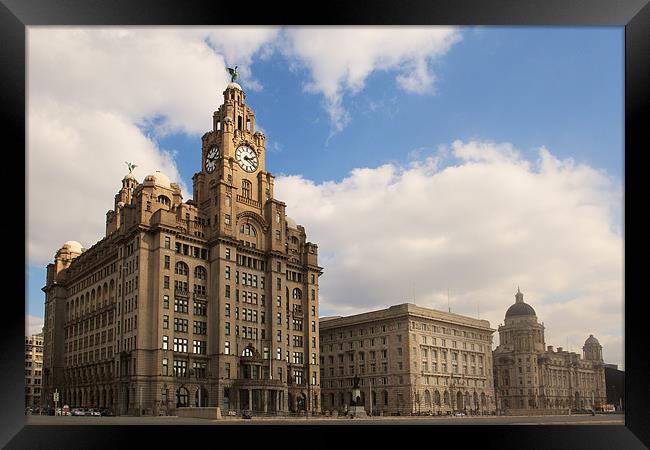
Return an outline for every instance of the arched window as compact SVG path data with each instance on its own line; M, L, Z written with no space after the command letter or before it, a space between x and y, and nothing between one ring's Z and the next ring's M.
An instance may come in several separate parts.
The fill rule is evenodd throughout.
M207 278L207 271L204 267L200 266L197 266L194 271L194 277L200 280L206 280Z
M252 185L250 181L244 179L242 182L242 196L245 198L251 198Z
M157 197L157 202L164 205L169 206L170 204L171 203L169 198L163 195L161 195Z
M292 298L295 299L301 299L302 297L302 293L300 289L298 288L294 288L292 292Z
M242 356L247 357L251 357L253 356L253 352L251 348L249 347L247 347L243 350L242 355Z
M189 394L188 389L184 387L180 387L176 392L177 396L177 407L188 407L189 405Z
M293 237L292 235L291 240L292 245L297 245L299 244L299 240L294 236Z
M189 268L186 263L181 262L177 262L175 265L175 273L179 275L189 276Z
M248 223L244 224L242 224L240 228L240 232L245 235L256 237L256 232L254 227L253 227Z

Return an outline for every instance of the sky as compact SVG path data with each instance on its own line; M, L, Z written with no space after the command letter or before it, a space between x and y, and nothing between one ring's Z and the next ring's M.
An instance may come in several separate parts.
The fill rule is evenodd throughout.
M486 319L497 329L519 286L546 329L546 344L579 352L590 333L600 339L605 361L624 367L623 264L624 28L472 27L171 27L120 28L27 27L28 75L26 181L27 218L26 331L38 332L43 323L45 268L64 241L77 240L87 249L104 236L106 215L127 171L125 160L137 164L136 179L159 170L180 184L185 201L191 198L192 175L200 170L201 135L210 129L212 114L222 102L229 76L225 68L237 65L248 105L256 112L256 125L267 137L266 169L276 176L275 197L287 203L287 214L306 227L308 239L319 246L321 316L353 314L406 302Z

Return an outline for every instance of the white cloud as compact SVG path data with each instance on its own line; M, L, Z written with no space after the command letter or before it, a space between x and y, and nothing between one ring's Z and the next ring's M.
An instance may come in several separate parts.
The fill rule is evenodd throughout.
M590 333L601 339L607 361L622 362L623 284L623 240L613 227L620 218L612 214L622 201L621 190L602 172L569 160L558 160L546 149L540 148L538 161L525 161L513 145L455 141L452 146L455 163L441 169L439 157L428 158L405 167L389 164L374 168L355 169L345 180L316 184L299 176L277 177L275 195L288 205L288 213L306 227L308 238L319 245L320 264L325 269L320 281L322 314L346 314L410 301L446 311L448 288L452 311L488 319L494 328L503 321L504 312L513 302L517 284L545 323L547 345L564 346L568 336L576 352Z
M43 328L44 322L43 318L31 315L26 315L25 330L26 335L33 335L41 333Z
M248 72L252 56L273 39L277 31L270 28L253 30L245 27L203 28L188 27L104 28L30 27L27 34L28 56L28 104L27 187L28 259L31 264L45 264L64 241L74 239L89 247L103 236L105 212L113 207L113 198L127 169L123 161L137 163L136 176L140 181L148 174L158 169L180 184L187 199L188 188L180 177L174 158L175 149L160 149L155 137L172 132L180 132L198 136L211 128L211 114L222 102L222 93L229 81L224 61L243 62L242 71Z
M341 131L349 121L349 115L343 104L344 93L355 94L364 88L367 77L374 71L397 71L396 82L399 87L409 92L422 93L433 93L436 78L431 69L431 63L446 53L461 37L456 29L449 27L296 27L286 29L281 50L290 60L294 68L307 68L312 78L305 86L306 92L323 94L325 104L334 132Z

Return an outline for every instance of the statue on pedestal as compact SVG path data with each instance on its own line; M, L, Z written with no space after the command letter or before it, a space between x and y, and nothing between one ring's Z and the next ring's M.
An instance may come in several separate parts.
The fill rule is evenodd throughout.
M351 405L347 413L351 418L356 417L366 417L366 412L364 406L361 401L360 393L361 393L359 385L360 379L355 373L353 380L353 385L351 394Z

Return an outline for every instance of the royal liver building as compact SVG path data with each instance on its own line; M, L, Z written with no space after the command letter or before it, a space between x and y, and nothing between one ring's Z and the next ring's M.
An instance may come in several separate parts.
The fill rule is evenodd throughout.
M274 176L265 170L265 135L255 129L255 114L244 102L246 95L234 80L225 89L223 103L213 115L213 129L202 136L201 171L193 176L193 198L183 202L180 187L158 171L139 182L129 169L115 198L114 209L106 213L106 236L88 250L73 240L63 245L47 269L44 341L44 399L51 399L54 390L59 390L61 406L111 408L115 414L164 414L188 406L219 406L224 410L251 410L259 412L321 411L318 335L318 278L322 271L317 262L317 246L307 241L306 230L286 215L286 205L274 197Z

